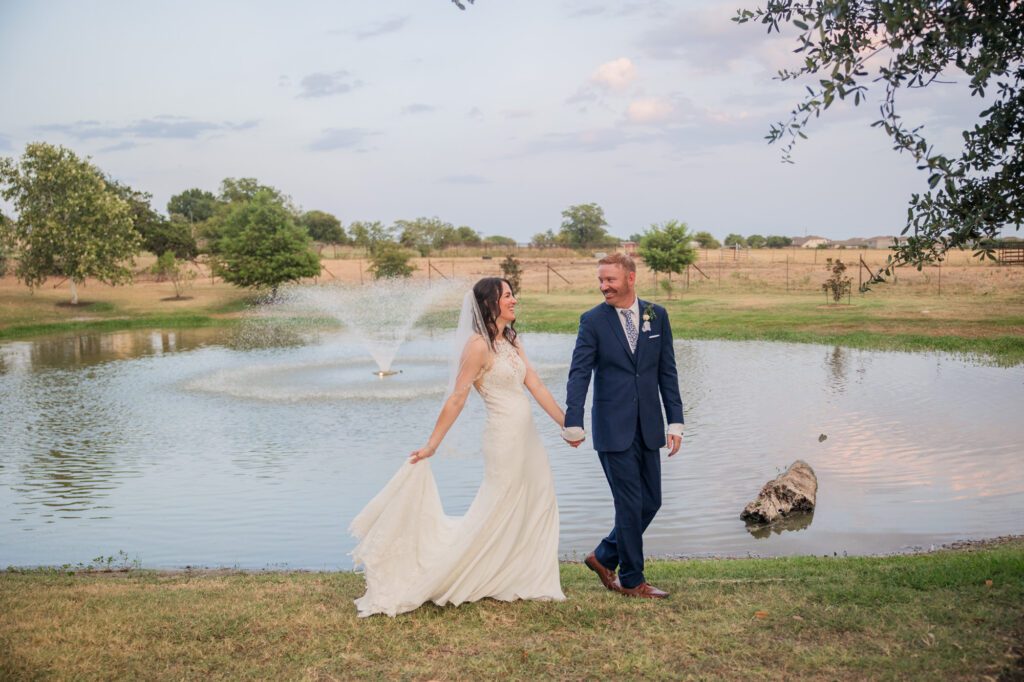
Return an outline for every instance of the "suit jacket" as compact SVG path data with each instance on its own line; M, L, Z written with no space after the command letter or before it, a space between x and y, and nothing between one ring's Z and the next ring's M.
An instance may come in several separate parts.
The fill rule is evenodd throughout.
M616 452L628 449L636 436L638 425L646 448L655 449L665 446L665 423L662 416L662 402L669 423L683 423L682 404L674 354L672 335L666 309L639 299L641 318L636 353L631 352L616 308L604 302L582 314L567 384L565 427L583 426L585 402L592 374L594 379L594 402L591 413L594 448L600 451ZM642 317L648 306L654 314L649 331L644 331Z

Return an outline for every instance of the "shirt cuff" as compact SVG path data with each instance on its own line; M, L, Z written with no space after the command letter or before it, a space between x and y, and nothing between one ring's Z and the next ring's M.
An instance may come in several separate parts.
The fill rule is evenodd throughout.
M667 434L672 435L683 436L684 432L684 427L683 423L673 423L668 425Z
M568 427L563 429L561 434L562 438L568 442L572 443L585 440L585 432L583 428L578 426L574 426L572 427Z

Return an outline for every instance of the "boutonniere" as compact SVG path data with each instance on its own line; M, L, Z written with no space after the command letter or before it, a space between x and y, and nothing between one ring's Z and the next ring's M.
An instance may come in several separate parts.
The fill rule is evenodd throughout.
M656 318L656 315L651 304L647 304L643 311L642 318L644 323L642 329L645 332L650 332L651 328L650 321Z

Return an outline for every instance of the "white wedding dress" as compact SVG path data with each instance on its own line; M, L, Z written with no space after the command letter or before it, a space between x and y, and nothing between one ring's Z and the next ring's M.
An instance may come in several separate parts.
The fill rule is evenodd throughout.
M361 540L352 553L357 567L364 566L367 593L355 601L360 618L381 612L390 616L416 609L428 600L440 605L468 602L486 598L508 601L518 599L563 600L558 563L559 516L549 461L533 420L530 403L524 390L525 365L513 346L500 338L496 343L493 364L474 384L484 401L487 415L483 434L484 480L467 513L459 518L446 515L427 459L414 464L407 461L378 495L354 518L349 531Z

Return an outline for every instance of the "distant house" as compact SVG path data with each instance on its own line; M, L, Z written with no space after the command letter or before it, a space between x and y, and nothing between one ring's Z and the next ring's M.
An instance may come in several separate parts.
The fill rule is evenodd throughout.
M624 241L620 242L619 249L623 252L632 257L637 255L638 243L633 241Z
M828 245L831 241L823 237L813 236L801 237L796 237L792 238L792 246L800 248L807 248L812 249L817 248L821 245Z
M894 240L898 240L900 244L904 244L908 241L906 237L884 236L876 236L866 240L869 248L874 249L887 249L891 247Z
M831 248L843 248L848 249L869 248L868 240L863 238L852 238L850 239L831 242Z

